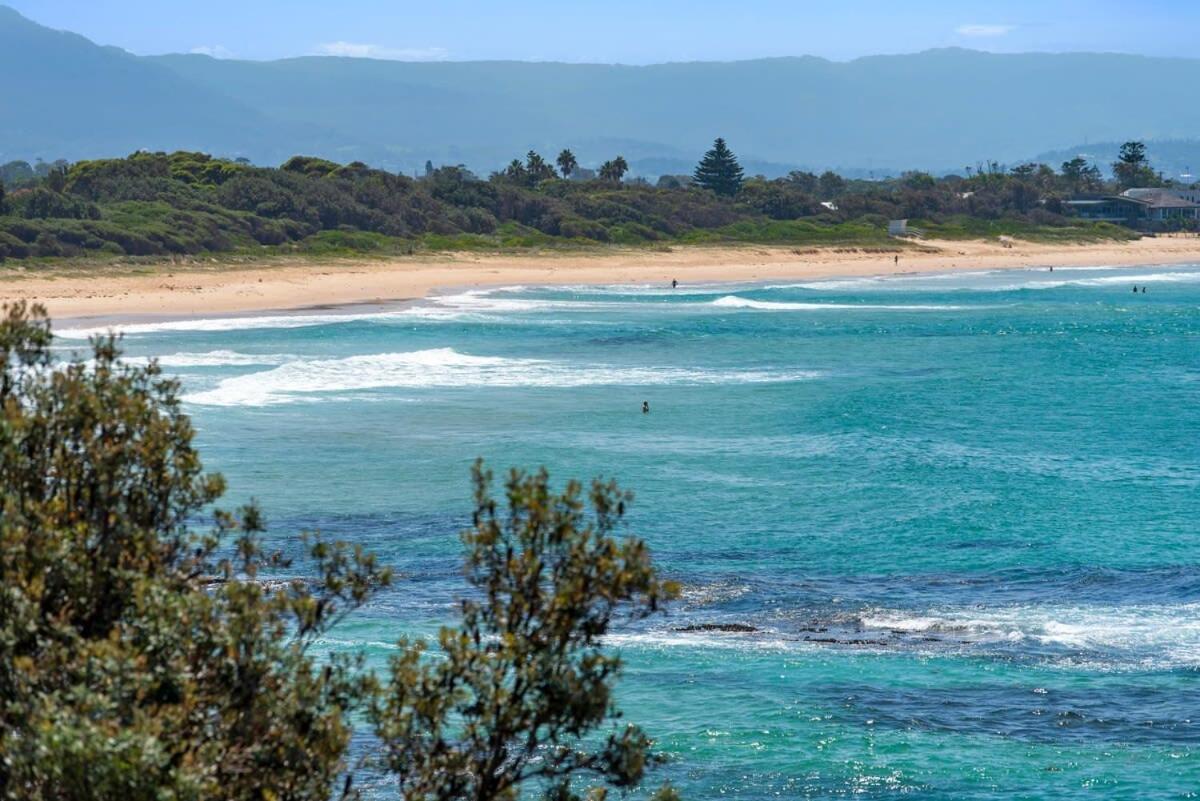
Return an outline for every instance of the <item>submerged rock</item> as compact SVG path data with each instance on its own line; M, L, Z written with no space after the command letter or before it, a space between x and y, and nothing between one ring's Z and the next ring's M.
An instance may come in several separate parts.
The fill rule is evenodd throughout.
M732 623L728 624L694 624L674 629L678 632L719 632L742 633L751 633L760 631L755 627L750 625L737 623Z
M846 639L829 637L825 638L805 637L803 641L812 643L849 646L867 646L880 647L888 645L885 641L857 638L850 638Z

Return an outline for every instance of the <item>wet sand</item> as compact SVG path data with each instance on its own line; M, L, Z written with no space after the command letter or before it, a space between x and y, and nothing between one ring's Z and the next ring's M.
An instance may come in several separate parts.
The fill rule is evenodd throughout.
M55 318L155 316L178 317L391 302L423 297L438 288L533 284L650 283L811 279L917 272L941 272L1069 266L1126 266L1200 262L1200 237L1158 237L1129 242L1075 245L1047 245L1019 242L1010 248L991 241L927 241L897 254L840 248L815 249L754 246L726 247L678 247L665 250L630 249L579 253L536 252L525 254L436 254L389 260L278 261L238 264L193 261L152 266L89 265L31 269L9 266L0 271L0 301L26 300L45 304Z

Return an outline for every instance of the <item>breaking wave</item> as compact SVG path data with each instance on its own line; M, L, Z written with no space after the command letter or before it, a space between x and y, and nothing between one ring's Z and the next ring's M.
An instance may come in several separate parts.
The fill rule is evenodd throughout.
M552 361L467 355L446 347L412 352L365 355L338 359L292 361L270 370L223 379L215 388L185 397L190 403L222 406L265 405L295 401L321 393L340 393L382 388L535 387L573 387L607 385L685 385L794 382L818 377L818 372L799 370L710 370L664 367L584 366Z
M611 311L628 309L629 304L616 301L589 301L554 299L520 298L497 296L498 290L473 290L453 295L435 296L429 300L437 306L463 311L471 311L487 313L518 313L565 310L572 311ZM507 288L503 291L513 291L514 288Z
M858 612L783 614L731 618L727 612L708 617L697 607L683 610L691 623L691 614L699 614L702 621L715 621L716 625L682 625L678 619L671 626L615 635L612 644L648 648L670 648L810 651L815 648L846 649L853 652L891 652L952 653L1036 660L1042 664L1103 671L1200 669L1200 601L1174 604L1097 605L1028 604L919 610L868 608Z
M414 305L391 310L354 313L288 314L253 316L184 319L142 323L119 323L97 326L55 329L55 337L68 340L82 340L114 331L126 336L166 333L216 333L256 329L291 329L360 322L383 323L408 323L424 321L438 322L472 320L483 322L500 322L503 318L481 314L485 307L463 308L438 304L439 298L434 298L431 304ZM498 305L493 311L504 311Z
M1130 662L1147 667L1177 667L1200 666L1200 602L1178 604L1111 606L1020 605L966 610L939 610L921 614L877 609L861 617L863 628L906 633L948 634L960 639L988 642L1025 642L1071 650L1083 656L1120 656L1122 662Z
M125 335L135 335L174 332L220 332L262 328L281 329L299 328L396 316L408 312L406 311L352 314L306 314L241 317L198 318L145 323L113 324L101 326L55 329L55 337L67 339L82 339L115 331Z
M883 310L906 311L955 311L974 307L938 304L919 304L897 305L790 302L764 301L749 299L734 295L728 295L712 301L711 305L719 308L748 309L771 311L832 310Z
M224 367L274 365L283 364L298 357L286 354L249 354L226 350L214 350L209 352L197 353L183 352L163 355L155 357L161 366L171 368ZM125 357L124 360L130 362L148 362L150 357Z
M889 291L951 291L1004 292L1052 289L1064 287L1102 287L1160 283L1200 283L1200 270L1176 270L1161 272L1140 272L1111 266L1090 266L1086 267L1056 267L1053 274L1046 269L1030 270L996 270L871 276L768 285L767 290L799 289L822 292ZM1088 275L1092 273L1106 273L1125 269L1122 275ZM1059 273L1077 273L1081 275L1058 278Z

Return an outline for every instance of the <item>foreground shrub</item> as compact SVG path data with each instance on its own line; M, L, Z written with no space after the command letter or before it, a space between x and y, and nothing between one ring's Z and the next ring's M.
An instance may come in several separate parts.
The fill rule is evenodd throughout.
M391 682L372 709L372 720L385 749L386 763L405 799L512 799L524 783L535 783L550 799L573 799L572 778L589 776L622 790L637 787L654 758L648 736L637 726L621 724L611 696L622 662L600 646L619 607L638 617L654 612L679 589L657 577L644 543L630 538L621 543L614 537L630 497L612 483L593 482L589 495L592 517L585 516L582 486L572 482L560 496L551 491L545 470L531 476L513 470L506 484L506 508L499 511L490 491L492 476L477 463L474 473L476 501L473 528L466 533L468 579L478 594L462 602L461 626L440 630L440 659L424 660L424 644L401 641L402 653L391 661ZM606 736L589 741L589 733L610 726Z
M347 761L353 712L366 712L379 745L368 761L391 774L405 799L510 801L528 789L564 801L584 782L627 790L638 786L655 757L645 732L619 723L611 698L622 662L600 645L618 611L646 616L677 591L654 571L644 542L615 537L629 497L612 484L593 484L588 515L578 483L554 494L545 473L511 475L503 516L489 493L490 476L477 465L475 526L463 535L472 597L462 603L462 624L441 631L439 660L427 660L423 645L405 640L385 680L365 670L362 653L316 657L312 647L391 580L391 573L358 548L305 535L296 564L262 548L263 519L253 504L234 514L208 512L225 490L221 477L204 473L175 383L156 367L124 365L112 337L95 340L90 361L53 365L50 326L41 307L5 306L0 324L0 797L41 801L201 799L315 800L354 795L354 769ZM195 526L207 513L213 521L205 532Z
M124 367L111 338L95 342L92 362L51 367L49 327L41 310L16 305L0 324L0 690L0 797L34 799L327 798L339 774L350 734L345 715L367 688L353 656L316 660L308 653L313 642L389 577L370 557L346 546L311 539L304 555L315 581L266 582L262 574L287 563L259 546L262 520L253 506L235 516L218 513L210 532L195 534L189 524L223 493L221 477L203 474L189 421L179 408L177 383L161 376L157 367Z

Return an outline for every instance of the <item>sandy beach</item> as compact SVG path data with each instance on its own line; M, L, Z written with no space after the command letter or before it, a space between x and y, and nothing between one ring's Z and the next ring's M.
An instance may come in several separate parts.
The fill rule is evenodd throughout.
M45 304L54 318L154 316L178 317L417 299L438 288L530 284L584 284L807 279L917 272L937 272L1098 265L1124 266L1200 262L1200 237L1159 237L1130 242L1080 245L1046 245L1018 242L1011 248L993 242L931 241L897 254L851 250L753 246L727 247L678 247L663 251L617 250L593 253L437 254L390 260L277 261L245 264L192 262L151 266L85 266L30 270L10 266L0 272L0 302L23 300Z

